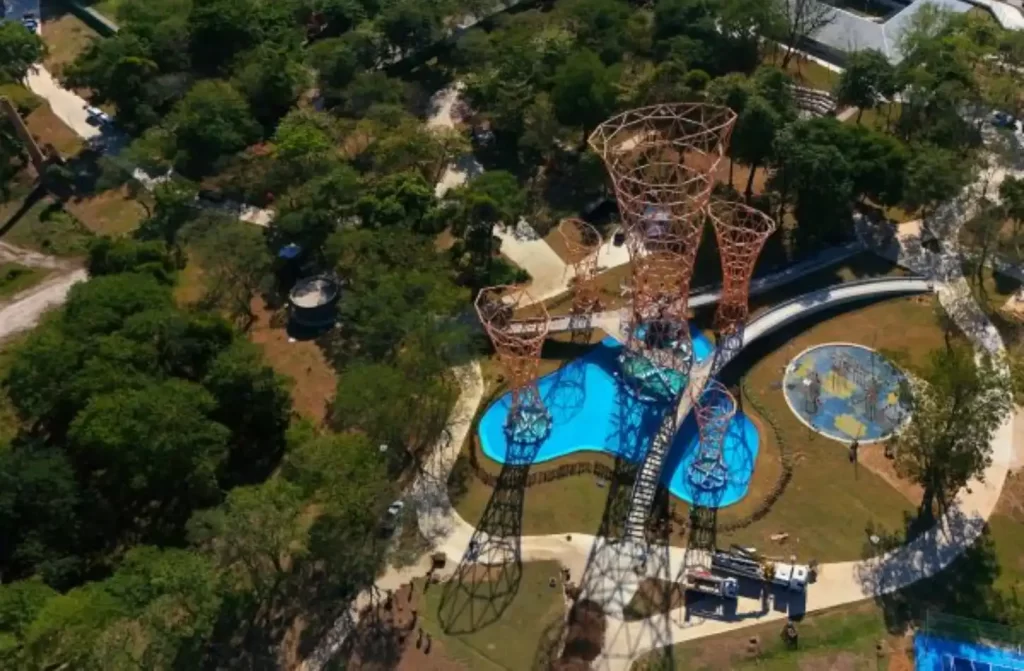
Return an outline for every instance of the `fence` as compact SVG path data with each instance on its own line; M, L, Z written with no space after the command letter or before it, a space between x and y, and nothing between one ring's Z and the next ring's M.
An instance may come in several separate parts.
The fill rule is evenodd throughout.
M792 459L788 447L771 412L757 401L746 387L746 378L742 379L741 385L744 398L771 428L780 452L781 474L771 490L751 513L740 519L717 525L718 532L730 532L744 528L762 519L771 509L784 492L793 475ZM581 474L592 474L610 482L617 477L625 484L629 484L635 476L634 472L616 474L615 470L603 463L595 461L580 461L530 473L523 487L527 488ZM479 445L471 430L471 440L469 461L474 477L487 486L493 487L497 485L498 475L484 468L479 462L478 455ZM689 515L680 512L673 506L668 513L673 523L681 530L689 529ZM472 426L476 427L484 409L505 390L502 384L489 395L489 400L481 404ZM660 486L655 498L667 496L664 486ZM657 525L657 519L650 519L649 525Z
M944 638L985 644L990 646L1013 650L1019 654L1024 654L1024 629L935 611L927 611L921 632L939 638Z

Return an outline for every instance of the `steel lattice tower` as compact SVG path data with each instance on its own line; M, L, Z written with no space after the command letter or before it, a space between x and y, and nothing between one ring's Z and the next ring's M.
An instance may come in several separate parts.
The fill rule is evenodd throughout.
M711 195L714 172L725 153L736 115L726 107L696 103L657 105L624 112L599 125L589 138L590 145L602 158L611 177L622 218L632 265L632 315L623 361L626 378L648 388L647 380L657 383L657 396L673 396L684 385L694 358L687 323L689 288L704 226L704 212ZM663 372L667 369L682 377L670 381Z
M582 316L587 318L598 308L599 294L596 282L598 252L602 243L602 238L596 229L588 223L579 219L569 218L561 221L558 228L559 233L566 247L568 259L567 270L571 268L573 275L570 286L572 294L572 313L574 317Z
M702 391L695 395L693 406L699 434L699 442L697 455L690 467L688 476L692 485L703 490L720 490L726 482L728 470L723 461L722 449L725 437L736 411L736 400L718 380L709 380Z
M742 346L742 334L749 312L749 292L751 280L757 260L767 239L776 229L776 223L771 217L757 209L741 203L715 200L710 203L708 210L716 235L722 267L722 291L716 312L714 323L718 338L715 366L715 372L727 363Z
M499 360L507 375L511 394L511 401L505 427L511 443L526 444L538 442L546 437L551 427L551 419L538 390L537 381L541 351L549 329L549 316L543 303L537 302L521 287L506 285L483 288L475 300L477 314L495 349ZM522 316L522 309L529 306L534 315Z

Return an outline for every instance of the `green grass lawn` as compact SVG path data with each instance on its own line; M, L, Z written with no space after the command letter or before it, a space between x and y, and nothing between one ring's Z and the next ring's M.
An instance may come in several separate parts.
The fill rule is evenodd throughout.
M443 646L445 656L461 662L469 669L484 671L496 670L525 671L532 669L539 642L545 640L546 629L565 618L565 608L560 580L555 587L549 586L549 580L560 575L560 565L555 562L531 562L522 565L520 580L513 596L497 620L485 626L479 626L481 604L477 604L477 609L461 608L464 603L452 595L478 588L483 595L489 588L476 582L456 588L452 585L434 585L426 592L420 612L423 629ZM422 582L416 580L413 591L422 592ZM472 633L447 634L444 630L465 631Z
M898 638L889 636L881 612L869 601L855 605L811 615L798 624L799 646L792 650L781 641L780 633L784 623L776 622L748 627L734 633L705 638L673 647L670 662L664 653L653 653L633 667L635 671L721 671L751 669L762 671L789 671L793 669L816 669L883 670L888 668L889 658L900 653L905 643ZM760 642L760 654L750 651L749 640L756 636ZM879 642L883 642L882 654L875 648Z
M813 61L795 53L784 70L800 85L830 92L835 88L839 78L839 74ZM763 64L780 66L784 55L784 48L780 46L777 55L769 51L762 60Z
M6 242L19 246L58 256L80 256L85 254L92 233L73 216L67 212L51 196L45 196L31 203L22 198L0 206L0 230L6 229L0 236Z
M40 282L46 275L46 271L38 268L31 268L15 263L0 263L0 299L8 298Z

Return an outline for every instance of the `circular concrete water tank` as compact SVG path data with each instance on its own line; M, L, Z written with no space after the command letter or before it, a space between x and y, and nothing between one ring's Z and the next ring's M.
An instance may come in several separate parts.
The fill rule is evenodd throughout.
M340 292L339 282L335 278L325 275L319 275L299 280L289 294L291 320L300 325L315 328L320 328L333 326L336 320L336 307Z

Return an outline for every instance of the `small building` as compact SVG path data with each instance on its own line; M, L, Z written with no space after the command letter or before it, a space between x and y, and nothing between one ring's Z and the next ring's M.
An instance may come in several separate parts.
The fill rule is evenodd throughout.
M335 324L337 303L340 296L340 283L335 277L325 274L308 277L298 281L289 294L290 318L295 324L305 327L318 329L331 327Z

